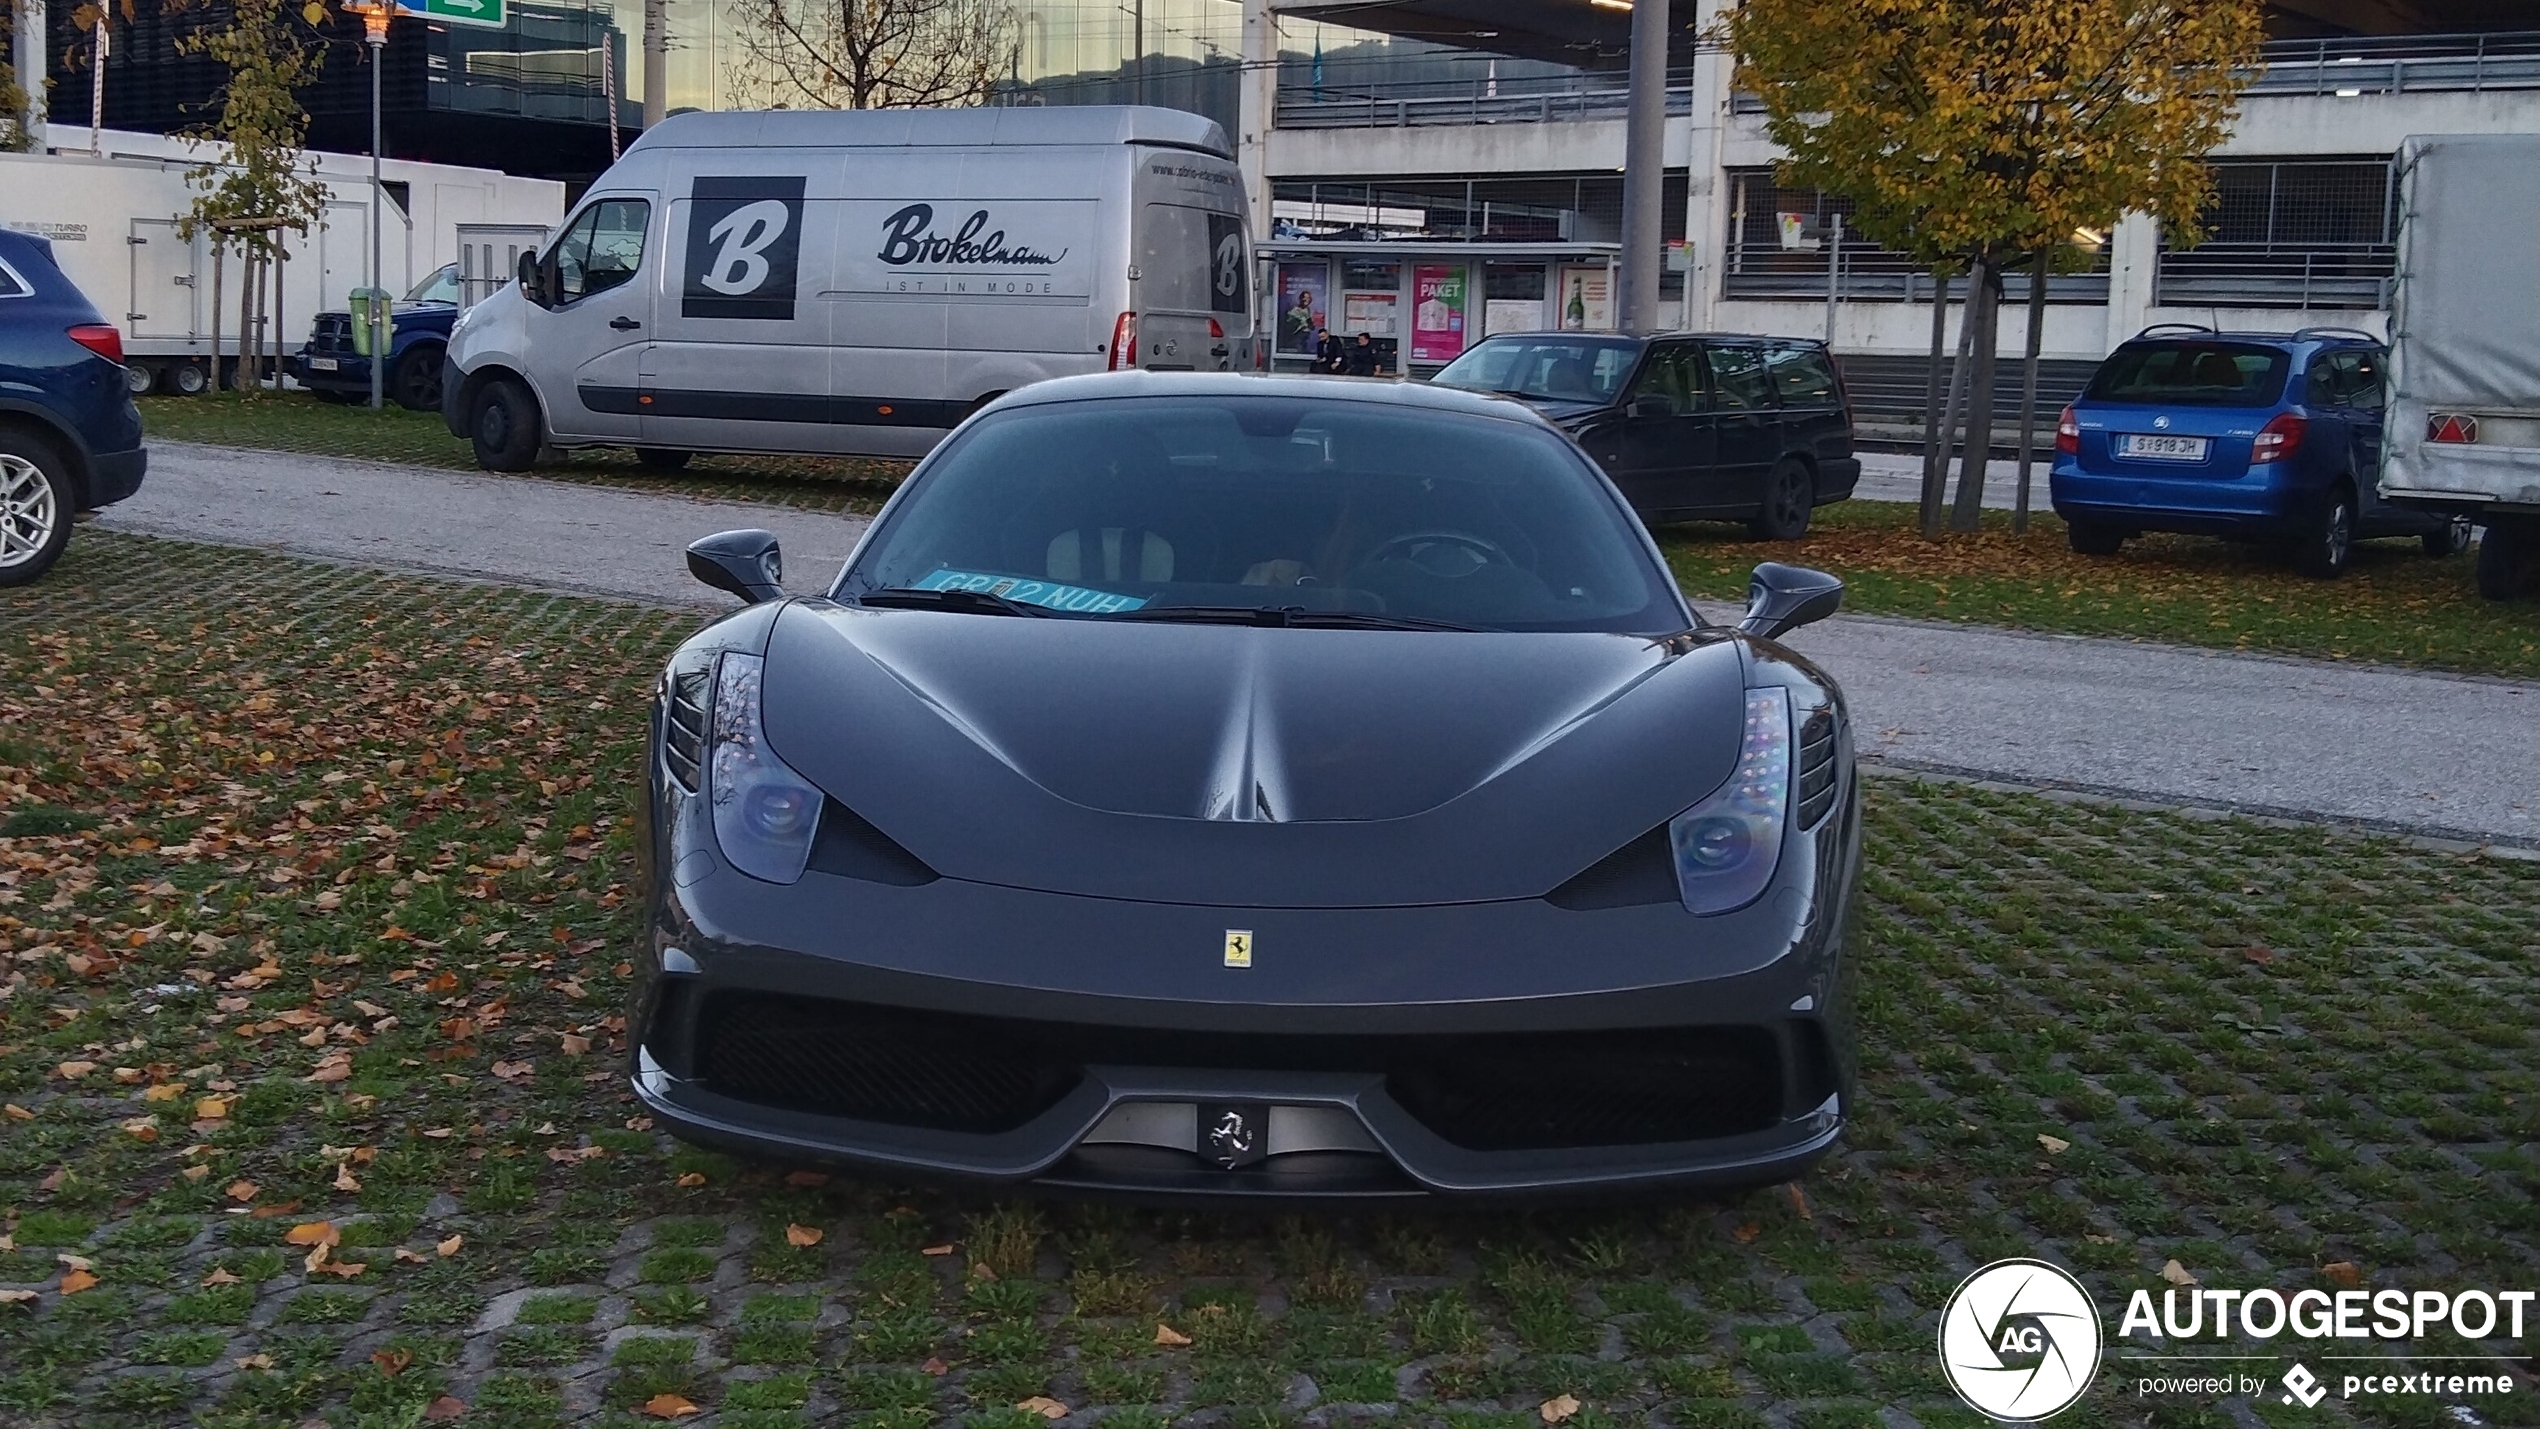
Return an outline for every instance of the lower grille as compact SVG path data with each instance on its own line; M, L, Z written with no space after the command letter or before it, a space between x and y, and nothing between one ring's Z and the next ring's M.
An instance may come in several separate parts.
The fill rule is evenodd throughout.
M772 1107L900 1125L979 1133L1011 1131L1053 1106L1080 1082L1082 1069L973 1039L969 1029L943 1025L976 1021L804 1000L725 994L707 1002L700 1032L699 1068L706 1087L719 1094Z
M1781 1038L1765 1027L1411 1037L1232 1034L1104 1027L924 1012L768 994L726 992L710 996L700 1013L695 1066L707 1090L775 1108L976 1134L1010 1131L1051 1108L1082 1081L1086 1065L1246 1071L1340 1071L1382 1076L1387 1093L1413 1117L1449 1143L1475 1151L1541 1150L1695 1141L1762 1130L1782 1119Z

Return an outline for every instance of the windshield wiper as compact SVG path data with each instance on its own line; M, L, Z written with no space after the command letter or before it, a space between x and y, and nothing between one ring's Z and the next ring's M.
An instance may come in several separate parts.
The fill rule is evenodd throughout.
M1284 628L1340 628L1472 632L1478 627L1446 621L1374 612L1306 608L1298 606L1271 607L1174 605L1149 607L1117 613L1102 618L1118 621L1236 624Z
M1018 601L987 591L964 589L933 589L898 587L865 592L857 597L857 603L866 606L940 609L969 613L1045 618L1060 615L1052 609Z

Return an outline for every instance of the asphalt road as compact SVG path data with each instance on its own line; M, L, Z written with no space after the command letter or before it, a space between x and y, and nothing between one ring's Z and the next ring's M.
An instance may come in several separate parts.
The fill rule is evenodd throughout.
M1788 643L1835 675L1851 699L1862 753L1898 765L2130 796L2540 846L2540 684L1851 615L1796 632ZM738 526L766 526L782 538L793 589L816 588L840 565L863 527L862 520L752 504L699 501L595 486L158 442L143 492L101 518L104 527L263 548L335 560L702 609L725 608L730 600L686 577L680 549L695 536Z

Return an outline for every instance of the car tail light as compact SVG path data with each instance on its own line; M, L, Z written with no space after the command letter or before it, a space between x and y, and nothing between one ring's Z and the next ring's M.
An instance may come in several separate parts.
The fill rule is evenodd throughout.
M2254 440L2251 461L2253 465L2275 462L2288 457L2298 450L2307 428L2307 418L2289 412L2278 415L2261 428Z
M1137 362L1137 314L1133 311L1123 311L1116 319L1109 350L1108 369L1114 371L1135 369Z
M2478 440L2478 421L2473 415L2441 413L2428 415L2428 440L2435 443L2456 444L2475 444Z
M1211 318L1208 324L1208 334L1211 339L1221 339L1225 337L1224 329L1217 319Z
M117 364L123 363L124 357L120 332L114 326L102 324L81 324L67 328L67 336L83 347Z
M2073 407L2067 404L2060 414L2056 428L2055 449L2059 454L2079 454L2079 431Z

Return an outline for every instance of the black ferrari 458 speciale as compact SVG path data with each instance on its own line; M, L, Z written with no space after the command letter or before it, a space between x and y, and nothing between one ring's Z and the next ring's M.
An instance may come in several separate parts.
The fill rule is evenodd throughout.
M771 535L730 532L691 547L691 569L751 603L687 640L660 680L647 780L649 930L634 1028L633 1087L663 1124L698 1142L903 1173L1167 1196L1533 1195L1785 1180L1832 1148L1853 1095L1848 950L1860 854L1859 798L1844 703L1830 680L1773 638L1837 607L1840 583L1791 566L1759 566L1746 619L1734 630L1698 618L1624 501L1576 446L1518 402L1411 384L1134 373L1043 382L987 406L918 465L822 597L785 598Z

